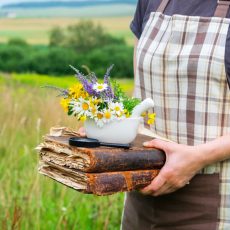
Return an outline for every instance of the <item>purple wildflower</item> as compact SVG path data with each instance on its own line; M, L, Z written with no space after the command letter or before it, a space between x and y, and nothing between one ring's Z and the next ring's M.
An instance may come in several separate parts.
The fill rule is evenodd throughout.
M78 79L82 84L85 90L89 95L97 97L99 96L97 92L93 89L93 85L96 83L94 83L96 80L96 76L97 75L93 74L93 77L91 81L88 80L86 76L82 74L79 70L74 67L70 65L71 68L76 72L76 76Z
M110 66L107 70L105 75L104 76L104 83L108 85L110 85L110 75L112 68L113 70L114 64Z
M69 91L66 89L64 89L59 87L48 85L46 85L41 88L48 88L56 90L60 92L61 93L57 96L59 97L63 97L67 98L69 95Z
M106 97L112 99L114 98L114 94L110 83L110 75L112 68L113 70L114 64L112 65L108 68L104 77L104 84L107 84L108 86L107 90L106 91Z
M99 81L98 80L95 73L93 71L89 76L90 79L93 84L95 84Z
M83 86L86 91L87 93L88 91L88 94L95 96L96 96L95 93L96 93L94 89L93 88L94 83L93 85L93 83L86 80L83 80L82 85L83 83Z
M71 68L76 72L76 76L82 84L85 90L89 95L94 96L99 98L103 98L105 100L110 100L114 99L114 95L113 91L111 87L110 80L110 73L114 65L113 65L108 68L106 73L104 77L104 84L107 84L108 86L106 90L100 93L95 90L94 90L93 86L97 83L97 78L95 74L93 72L88 76L83 75L81 72L74 67L70 65ZM87 79L88 78L90 79Z

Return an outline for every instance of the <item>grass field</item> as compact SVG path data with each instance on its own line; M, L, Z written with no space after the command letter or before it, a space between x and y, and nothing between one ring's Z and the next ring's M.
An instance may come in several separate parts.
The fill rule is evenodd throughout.
M66 116L59 105L59 99L55 97L56 93L39 87L45 84L51 84L63 87L67 87L74 82L74 77L69 77L59 78L47 76L13 74L13 75L2 74L0 77L0 109L1 113L0 120L0 158L1 156L0 165L0 230L6 230L11 229L34 230L96 230L119 229L123 203L123 194L119 194L107 197L98 197L90 195L83 195L41 176L37 172L37 168L38 156L33 148L41 141L42 135L48 132L49 128L57 125L77 128L79 125L74 118ZM133 80L122 80L122 84L127 92L131 93L133 85Z
M0 42L7 42L11 38L20 38L25 39L28 43L33 44L48 44L49 32L53 27L58 26L64 28L70 25L77 23L82 19L76 18L33 18L23 19L17 18L15 19L0 19ZM132 19L131 15L130 17L117 17L95 18L91 18L94 22L99 23L105 28L108 32L117 37L124 37L129 44L133 44L133 35L129 29L129 25Z

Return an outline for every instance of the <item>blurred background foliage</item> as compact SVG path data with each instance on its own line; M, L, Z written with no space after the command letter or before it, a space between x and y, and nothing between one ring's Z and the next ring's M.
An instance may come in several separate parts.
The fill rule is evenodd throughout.
M76 24L65 27L67 28L56 27L51 30L49 34L49 45L31 45L21 38L15 38L9 39L8 43L4 44L0 44L0 71L7 72L17 72L19 73L32 72L40 74L47 74L59 76L68 75L72 73L71 69L69 67L70 64L81 68L82 65L87 65L91 71L92 70L102 77L107 66L111 64L115 64L116 74L116 78L129 77L133 77L132 57L134 48L126 43L125 38L119 37L115 37L108 33L101 25L89 20L82 20Z
M132 96L133 86L133 67L132 63L133 49L133 37L129 27L135 8L136 0L126 0L122 1L108 0L104 5L99 1L83 1L88 7L46 7L45 1L36 4L34 8L30 6L39 1L31 1L22 5L8 5L1 7L1 3L20 2L22 0L0 0L0 7L0 140L0 230L115 230L120 229L120 225L124 200L124 193L106 197L98 197L90 195L83 195L38 174L37 170L38 164L38 155L34 149L42 140L42 136L49 132L50 127L57 126L64 126L76 129L82 125L73 117L68 117L61 108L59 99L54 92L40 87L47 84L67 88L76 81L73 71L69 68L70 64L84 71L83 65L87 66L93 72L102 78L108 66L115 64L112 74L112 79L116 79L128 94ZM94 2L98 2L97 7ZM107 2L112 2L107 6Z

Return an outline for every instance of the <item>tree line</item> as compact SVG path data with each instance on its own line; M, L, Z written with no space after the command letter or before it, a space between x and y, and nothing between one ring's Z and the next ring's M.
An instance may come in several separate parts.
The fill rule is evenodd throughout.
M120 38L116 38L107 33L102 26L94 24L92 21L82 21L77 24L69 26L65 30L58 27L54 28L50 33L50 38L49 45L29 45L23 40L17 38L9 40L7 44L0 44L0 71L7 72L17 72L19 73L32 72L40 74L55 75L59 76L64 75L68 75L73 73L69 66L72 65L84 71L82 66L86 66L98 75L102 77L107 67L112 64L115 64L114 76L119 77L133 77L132 59L133 53L133 48L127 45L124 39Z

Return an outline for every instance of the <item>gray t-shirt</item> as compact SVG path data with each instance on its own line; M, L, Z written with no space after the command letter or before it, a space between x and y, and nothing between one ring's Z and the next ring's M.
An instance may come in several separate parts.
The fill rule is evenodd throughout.
M166 8L164 14L169 15L178 14L183 15L196 16L211 17L214 15L217 5L217 0L171 0ZM130 26L131 29L138 39L140 37L142 32L148 19L149 19L150 13L156 11L162 0L138 0L136 12ZM229 29L226 44L225 59L225 63L227 75L228 82L230 87L230 31ZM230 18L230 9L227 17Z

